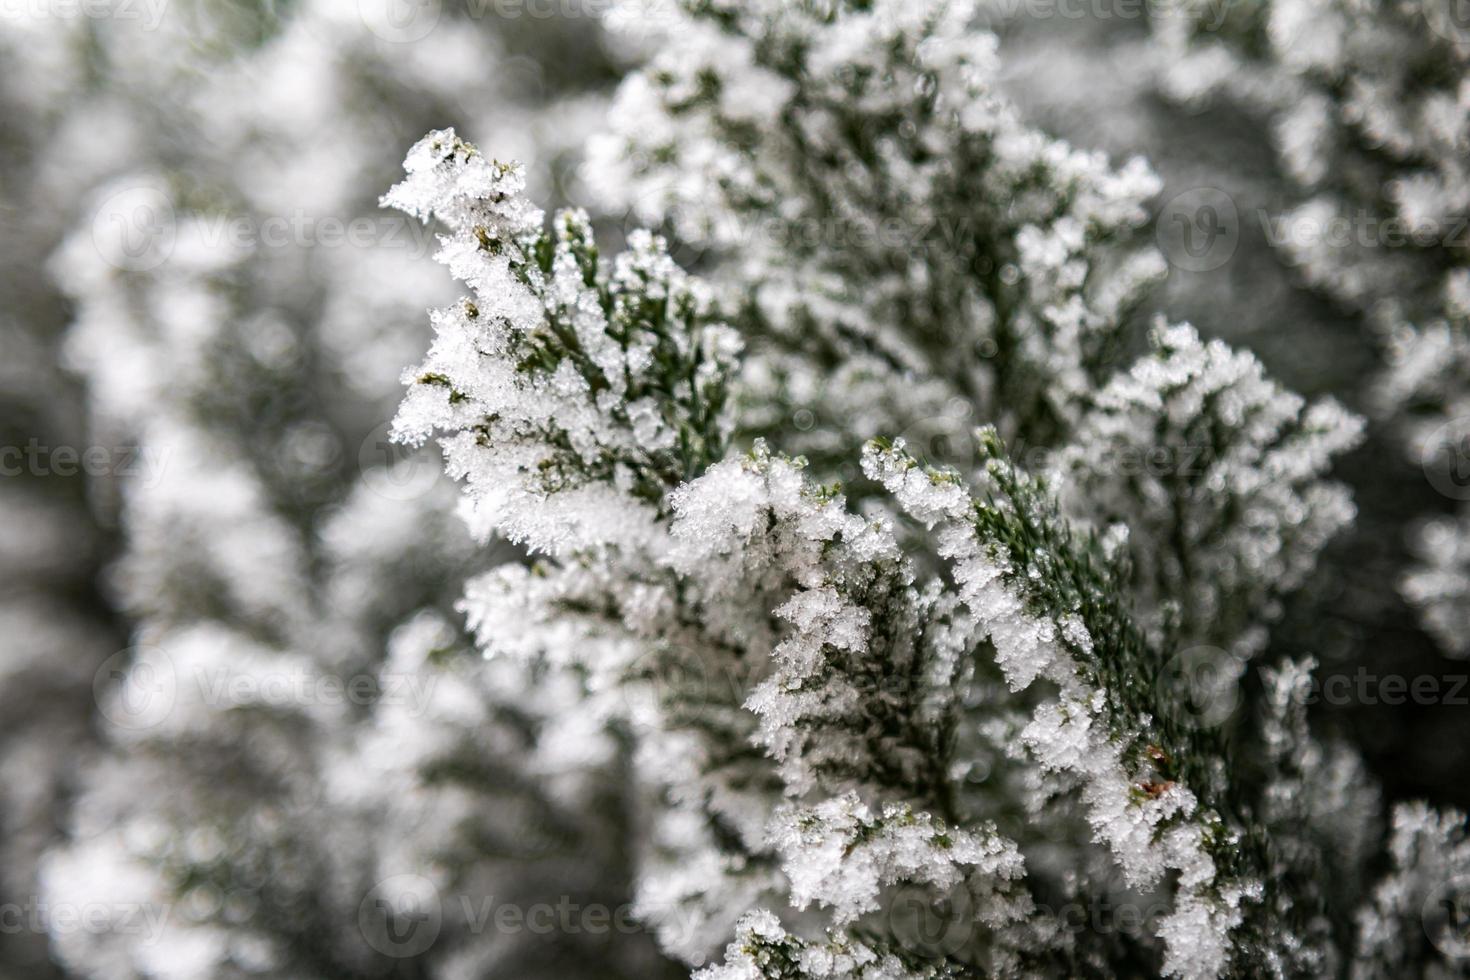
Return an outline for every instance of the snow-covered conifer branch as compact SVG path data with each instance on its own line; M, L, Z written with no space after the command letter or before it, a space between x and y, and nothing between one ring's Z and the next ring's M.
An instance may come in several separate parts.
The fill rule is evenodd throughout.
M1308 890L1282 898L1323 845L1289 826L1300 813L1330 825L1359 790L1351 760L1308 774L1276 760L1246 779L1214 724L1197 716L1166 666L1180 643L1220 644L1242 663L1262 650L1280 598L1308 578L1326 541L1353 516L1348 494L1327 478L1334 459L1358 441L1360 422L1329 400L1310 405L1269 380L1257 360L1181 327L1159 327L1152 350L1122 374L1114 366L1138 291L1157 271L1157 258L1127 243L1156 184L1140 165L1121 171L1028 129L992 88L991 40L969 32L969 5L686 3L679 44L622 87L622 119L587 170L596 188L668 229L677 247L710 245L719 296L678 269L662 239L634 230L624 254L604 263L585 217L566 211L545 230L515 168L492 163L447 131L432 133L409 153L409 177L384 200L449 228L440 257L474 295L436 314L434 350L414 372L396 431L411 442L439 433L484 533L501 533L542 554L477 578L461 606L489 655L570 666L587 682L589 716L632 739L648 840L639 858L639 910L670 953L699 966L737 934L715 976L922 975L891 912L899 894L969 898L963 931L932 969L1018 975L1105 964L1121 947L1187 979L1317 969L1340 949L1342 903ZM979 473L928 467L899 440L869 443L858 480L850 467L868 436L893 436L956 402L983 421ZM1048 916L1040 898L1123 893L1167 899L1169 913L1138 937L1071 936ZM944 215L962 224L942 247L848 235L861 220L936 221ZM1268 738L1322 758L1284 694L1272 702ZM1044 477L1027 474L1006 459L999 434L1055 449ZM1025 820L1092 833L1029 853ZM1170 453L1164 472L1129 473L1127 457ZM786 238L788 221L838 233Z
M1164 271L1159 255L1130 242L1159 183L1139 159L1115 171L1102 154L1082 152L1029 128L995 89L995 38L974 28L976 5L969 0L920 5L899 0L831 4L803 3L685 3L676 26L678 40L621 87L610 133L592 146L591 182L603 198L627 203L641 220L663 222L681 239L714 249L749 301L735 314L768 392L793 406L784 417L767 416L758 390L752 422L785 451L804 453L826 479L864 438L904 432L960 398L1009 437L1046 444L1076 416L1076 400L1110 368L1131 305Z
M1325 478L1336 456L1358 444L1363 423L1329 398L1310 406L1268 378L1256 357L1215 340L1205 344L1188 324L1170 327L1160 323L1151 336L1153 351L1101 388L1077 428L1073 443L1058 454L1058 483L1067 511L1101 530L1116 523L1126 529L1138 610L1154 634L1168 624L1169 642L1185 647L1211 643L1244 660L1262 649L1277 599L1299 587L1314 568L1320 550L1355 514L1347 488Z
M96 676L98 754L68 765L74 803L31 891L46 908L92 909L87 930L56 923L50 952L61 976L95 978L518 975L538 944L488 931L461 900L491 895L524 906L565 894L614 906L626 901L624 842L619 840L622 747L605 731L545 721L572 714L584 693L575 679L479 661L448 617L467 573L483 561L454 514L457 496L429 460L394 460L377 428L421 332L408 326L447 292L442 277L412 260L411 237L372 208L397 161L378 152L382 132L419 131L460 95L461 62L493 75L501 52L495 33L456 17L417 47L383 43L340 4L313 0L293 5L159 4L156 32L113 5L107 20L71 18L87 62L89 97L59 113L46 167L78 202L101 211L81 216L51 266L71 302L67 359L89 381L88 411L98 443L136 446L146 466L118 482L118 556L107 597L133 639ZM618 976L657 955L634 936L614 950L585 937L563 945L560 964L572 975ZM416 933L390 886L408 877L443 915L417 946L394 941ZM456 113L474 126L521 117L514 99L495 98L487 114ZM97 180L96 197L72 189L76 180Z
M1340 975L1344 959L1336 937L1352 934L1351 910L1337 896L1363 894L1369 861L1381 830L1378 794L1357 754L1343 744L1321 740L1310 731L1307 716L1316 664L1309 660L1261 670L1266 693L1259 732L1260 769L1266 776L1255 808L1271 842L1272 876L1265 900L1275 917L1296 924L1296 943L1262 944L1260 965L1282 976Z
M638 234L613 268L657 264L658 276L604 278L592 254L576 272L579 312L591 312L556 365L516 357L527 337L572 335L559 324L568 304L554 304L556 260L537 265L535 255L558 252L530 223L535 211L501 180L514 171L493 166L449 134L435 133L409 155L410 179L386 199L425 214L442 212L453 230L440 257L475 288L474 315L440 314L431 359L407 378L415 385L397 424L410 437L445 428L452 469L469 476L469 494L478 502L500 487L484 474L514 474L522 489L481 513L489 526L551 553L554 564L500 569L473 585L464 607L487 649L523 656L553 655L570 640L595 689L612 693L611 715L655 726L669 741L648 750L664 764L665 796L734 832L724 845L736 858L729 887L745 889L750 870L779 857L790 881L818 873L785 828L819 818L828 795L857 791L890 807L867 832L881 839L881 820L932 820L949 809L942 743L950 681L964 641L921 626L938 593L919 592L887 526L850 514L840 493L810 481L803 464L756 448L711 465L698 453L673 472L635 454L657 438L626 423L627 409L641 396L639 368L654 370L634 353L642 332L662 331L655 352L687 357L651 407L663 432L685 431L719 418L736 346L699 304L688 316L619 318L619 310L650 306L642 290L674 298L696 294L661 252L655 263L642 262L652 239ZM1014 845L980 825L957 829L924 862L905 857L871 885L972 882L995 924L1009 923L1031 910ZM623 454L600 468L594 454L558 457L579 470L573 487L523 475L548 469L516 453L551 454L565 441ZM637 507L641 521L636 536L623 531L611 553L593 547L610 541L557 536L572 519L605 533L608 514ZM836 907L836 921L873 909L876 890L857 897L821 891L810 895ZM527 417L555 371L574 397ZM745 745L753 739L779 765L774 786ZM545 507L560 496L572 515L550 522ZM480 239L517 242L484 259ZM575 352L602 349L609 368L587 363ZM715 332L723 359L704 370ZM690 671L703 685L662 681ZM697 443L701 454L720 445L712 436ZM667 895L668 885L654 880L644 890ZM1010 859L981 861L992 850ZM514 216L503 227L491 213ZM561 438L579 424L585 434Z
M1442 473L1463 464L1464 394L1470 381L1470 276L1465 266L1465 231L1470 225L1470 168L1464 148L1470 136L1470 35L1452 5L1428 2L1378 7L1337 0L1274 0L1257 4L1174 4L1155 18L1164 91L1194 104L1225 95L1265 119L1286 186L1287 207L1273 216L1272 241L1307 283L1364 321L1367 342L1386 362L1368 401L1393 430L1411 464ZM1425 627L1452 657L1467 652L1456 603L1470 570L1460 538L1462 520L1435 519L1414 530L1415 562L1401 577L1401 593L1418 608Z
M1470 899L1470 845L1465 814L1454 810L1438 811L1422 803L1405 803L1394 807L1388 851L1393 864L1357 917L1357 941L1350 972L1355 980L1364 980L1428 966L1426 974L1463 972L1470 949L1465 933L1464 910Z
M1150 646L1123 603L1127 588L1095 539L1075 536L1042 483L1014 469L992 429L977 433L987 458L989 500L976 500L954 472L923 467L898 444L871 443L864 455L865 472L885 485L907 512L936 531L962 597L993 647L997 661L1013 691L1024 691L1040 678L1057 685L1058 695L1040 702L1021 737L1041 768L1076 775L1096 838L1109 846L1132 886L1152 887L1168 867L1182 874L1174 912L1159 925L1168 948L1164 970L1170 976L1219 976L1232 957L1230 931L1243 922L1242 900L1260 897L1261 860L1243 828L1229 821L1228 787L1211 760L1223 760L1223 748L1188 717L1158 674L1163 657Z
M474 492L477 522L552 554L592 543L601 526L632 537L644 530L669 489L721 455L729 427L724 407L730 359L739 346L734 333L720 324L709 292L687 278L670 259L660 238L638 234L611 268L602 267L586 214L569 210L556 215L554 236L541 229L543 214L525 199L520 169L488 160L450 131L436 131L417 143L405 163L409 176L382 200L422 218L438 217L450 230L437 257L474 290L474 298L435 312L435 342L425 362L407 377L414 385L395 423L395 434L417 444L437 429L456 433L444 442L451 473L467 479Z

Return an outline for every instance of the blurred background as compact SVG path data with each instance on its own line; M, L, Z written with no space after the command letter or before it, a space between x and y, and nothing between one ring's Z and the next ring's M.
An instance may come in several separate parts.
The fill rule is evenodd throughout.
M537 202L586 206L611 239L626 223L581 192L580 156L619 79L658 43L659 0L613 7L598 0L279 0L0 0L0 800L0 977L677 976L628 916L632 804L620 775L628 750L614 735L547 724L571 692L477 660L453 607L466 576L504 556L468 540L434 454L409 455L386 439L403 369L427 347L428 310L456 293L432 257L433 231L377 206L411 144L428 129L451 126L498 158L524 162ZM1230 255L1220 264L1177 262L1152 306L1256 352L1282 383L1308 396L1329 392L1365 413L1377 364L1364 319L1309 290L1269 244L1262 216L1285 209L1290 193L1258 120L1230 103L1182 104L1161 92L1148 18L1062 17L1000 4L994 12L1010 94L1041 128L1120 159L1142 153L1166 180L1158 210L1223 193L1235 210ZM1276 648L1321 659L1324 673L1463 677L1466 664L1441 653L1395 587L1417 521L1454 508L1397 441L1377 433L1344 466L1361 515L1287 614ZM1470 707L1356 697L1316 706L1321 723L1360 746L1389 797L1470 805ZM606 929L503 929L491 944L470 896L604 909ZM425 868L438 869L421 937L395 933L374 899L414 900Z

